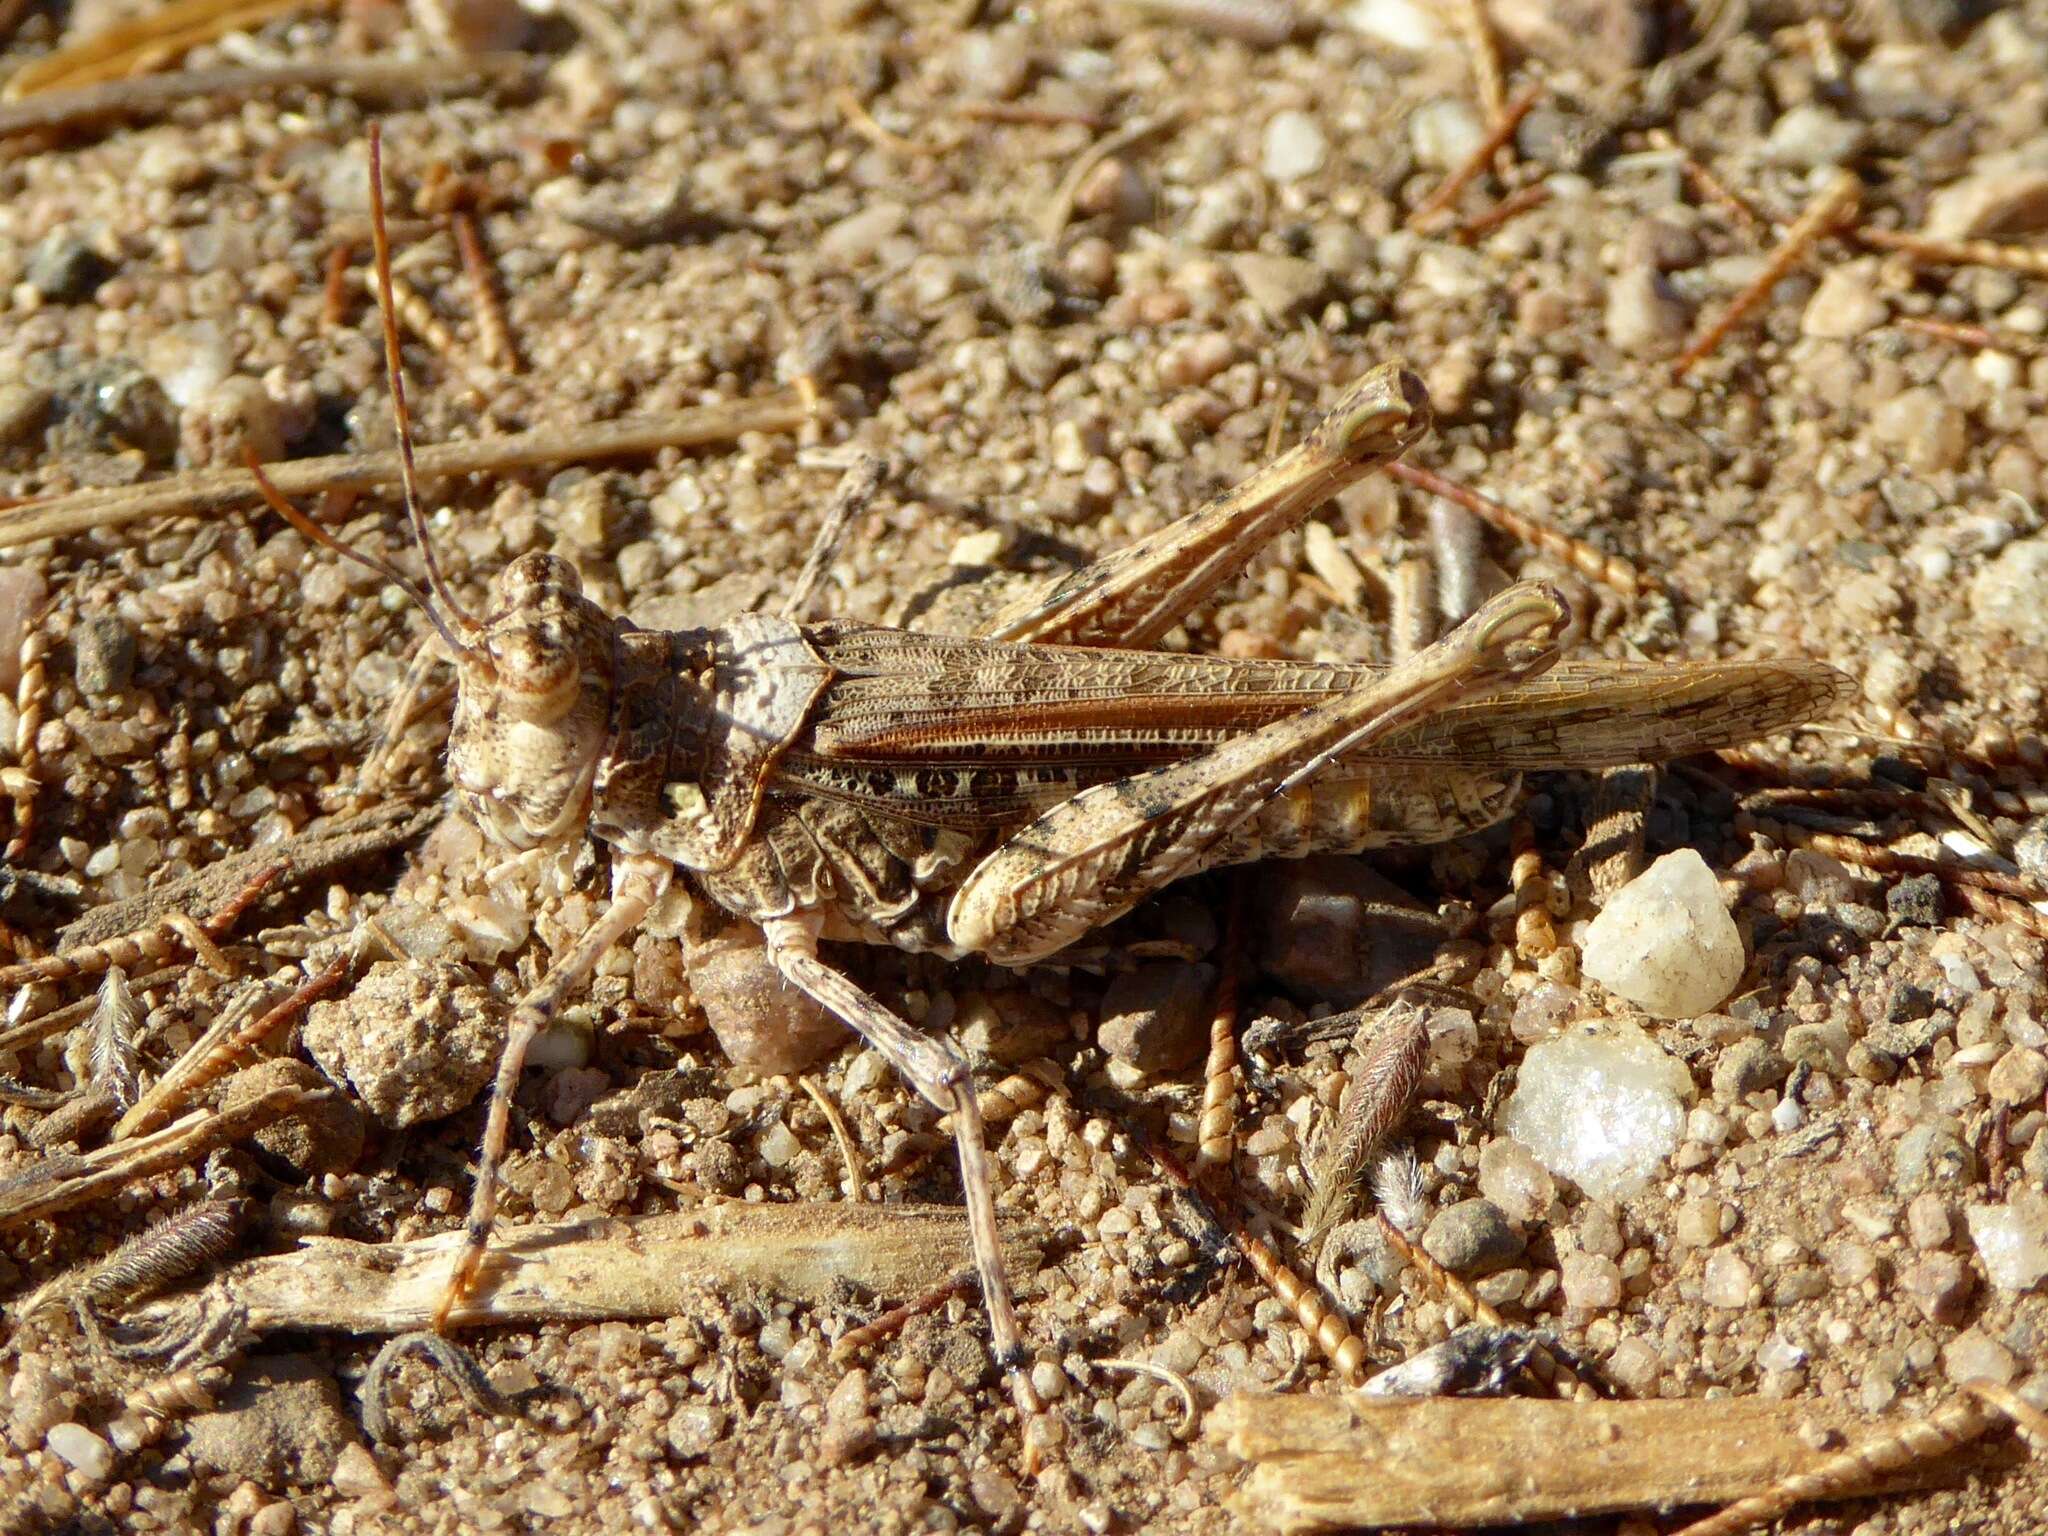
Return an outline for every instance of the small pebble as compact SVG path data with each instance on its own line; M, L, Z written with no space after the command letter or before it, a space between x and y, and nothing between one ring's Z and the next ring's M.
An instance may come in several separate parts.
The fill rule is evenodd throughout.
M1967 417L1961 408L1930 387L1908 388L1876 408L1871 415L1870 432L1878 443L1902 448L1906 463L1915 470L1931 472L1959 469L1967 456L1969 433Z
M1588 1253L1571 1253L1563 1259L1559 1267L1566 1306L1580 1311L1603 1311L1618 1307L1623 1297L1622 1280L1618 1265L1610 1258Z
M1686 1202L1679 1210L1674 1227L1674 1235L1680 1244L1693 1248L1708 1248L1718 1242L1722 1235L1722 1214L1726 1208L1721 1201L1709 1197Z
M81 619L73 632L74 674L79 690L90 698L107 698L128 688L132 680L137 658L137 645L134 633L125 621L112 614L96 614Z
M2014 1185L2004 1205L1974 1204L1965 1208L1965 1220L1978 1256L1991 1283L2002 1291L2022 1292L2034 1289L2048 1273L2048 1195L2026 1184Z
M1516 1232L1503 1213L1488 1200L1476 1198L1461 1201L1439 1212L1431 1221L1422 1238L1423 1250L1452 1273L1467 1274L1501 1268L1521 1254L1525 1240Z
M1318 300L1327 290L1330 276L1312 260L1263 252L1242 252L1230 257L1230 267L1248 297L1271 319L1282 323Z
M25 271L26 282L44 299L53 303L71 304L86 302L114 271L113 265L73 230L61 228L44 237L30 252Z
M2009 239L2048 230L2048 165L2015 165L1970 175L1937 190L1929 197L1925 226L1934 239Z
M1674 354L1684 342L1692 327L1692 310L1657 269L1644 264L1619 272L1609 284L1605 314L1605 332L1610 343L1628 356L1640 358L1658 358Z
M1948 1205L1939 1194L1932 1191L1924 1191L1909 1202L1906 1208L1907 1235L1914 1247L1923 1251L1941 1248L1949 1242L1953 1234L1953 1221Z
M1955 1325L1963 1319L1974 1281L1968 1266L1955 1255L1937 1252L1924 1254L1906 1267L1899 1277L1900 1286L1929 1321L1945 1326Z
M1711 1306L1728 1309L1744 1308L1751 1304L1751 1293L1755 1283L1754 1271L1749 1263L1733 1250L1722 1249L1715 1252L1707 1259L1701 1289L1702 1299Z
M2017 1374L2017 1362L2011 1351L1978 1328L1972 1328L1949 1341L1941 1353L1943 1373L1952 1384L1959 1385L1972 1380L1987 1379L2002 1385L2011 1383Z
M1777 164L1804 170L1843 164L1860 152L1867 139L1866 127L1815 104L1807 103L1795 106L1781 115L1774 125L1764 145L1765 157Z
M1957 1187L1968 1185L1976 1176L1976 1157L1971 1148L1952 1133L1938 1126L1918 1125L1906 1132L1894 1150L1894 1192L1909 1198L1932 1186Z
M1144 1073L1173 1072L1192 1063L1206 1045L1209 999L1217 976L1214 966L1177 961L1148 962L1113 979L1104 997L1097 1041L1108 1055Z
M1478 1188L1511 1221L1526 1226L1545 1219L1557 1194L1554 1178L1527 1149L1509 1137L1495 1137L1480 1154Z
M1276 182L1287 183L1311 176L1321 169L1327 157L1328 143L1315 119L1305 112L1286 110L1275 114L1267 123L1262 144L1261 166L1266 176Z
M1696 850L1683 849L1658 859L1648 870L1612 895L1587 930L1582 952L1583 973L1653 1014L1666 1018L1691 1018L1710 1011L1727 997L1740 978L1746 962L1741 938L1725 907L1718 882Z
M2015 1048L2006 1052L1993 1066L1987 1080L1987 1087L1994 1104L2015 1107L2039 1102L2048 1090L2048 1057L2037 1049Z
M1984 566L1971 581L1968 592L1971 615L1980 623L2028 645L2048 648L2048 604L2041 597L2048 589L2048 536L2009 543L1995 558Z
M103 1483L111 1476L114 1466L114 1448L101 1436L85 1426L75 1422L63 1422L53 1426L46 1432L45 1443L51 1452L92 1482Z
M1412 113L1408 126L1410 144L1419 165L1431 170L1449 171L1467 162L1485 139L1487 128L1475 107L1463 96L1445 96L1425 103Z
M1570 1179L1596 1200L1623 1198L1642 1189L1681 1140L1692 1083L1687 1069L1636 1027L1611 1024L1599 1032L1577 1032L1532 1046L1526 1053L1515 1090L1505 1108L1502 1127L1552 1173Z

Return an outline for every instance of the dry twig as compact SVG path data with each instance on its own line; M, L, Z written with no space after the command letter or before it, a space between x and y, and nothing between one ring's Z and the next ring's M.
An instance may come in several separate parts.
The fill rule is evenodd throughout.
M1502 109L1485 138L1477 145L1465 161L1451 171L1433 192L1411 212L1405 223L1410 229L1425 230L1449 212L1464 189L1488 167L1496 153L1511 141L1522 120L1541 98L1541 86L1528 86Z
M514 83L531 75L535 62L523 54L447 58L310 60L258 66L217 67L122 79L68 89L54 89L0 105L0 137L65 129L93 123L159 114L188 101L201 100L217 103L277 90L303 88L369 96L445 94Z
M1672 363L1672 378L1680 379L1705 358L1757 307L1803 258L1814 243L1855 216L1862 186L1853 172L1840 171L1798 217L1754 281L1731 301L1721 314L1703 328Z
M114 23L23 65L8 81L3 95L10 100L45 92L121 80L158 67L173 58L236 30L247 30L294 11L325 8L332 0L166 0L131 20Z
M25 859L33 833L37 798L41 786L40 735L49 697L47 659L54 642L50 629L50 613L46 610L28 628L21 642L16 700L15 763L1 777L13 802L14 830L5 850L5 858L12 863Z
M330 1099L330 1091L277 1088L245 1103L217 1111L198 1110L158 1132L73 1157L47 1157L23 1172L0 1181L0 1232L117 1194L149 1175L194 1161L215 1146L227 1144L302 1108Z
M870 1295L914 1295L971 1267L965 1215L954 1208L840 1203L761 1205L732 1202L688 1212L627 1220L542 1224L507 1232L491 1248L481 1288L454 1308L450 1321L457 1326L669 1317L698 1306L705 1287L761 1289L797 1300L838 1301L849 1284ZM215 1307L238 1310L254 1333L285 1329L378 1334L410 1332L429 1325L443 1296L449 1259L463 1239L459 1229L408 1242L379 1244L316 1240L296 1252L246 1261L216 1279L207 1295ZM1040 1254L1034 1229L1005 1224L1002 1237L1011 1272L1035 1273Z
M792 391L755 399L693 407L650 417L535 429L524 433L424 447L415 454L421 478L503 473L529 466L649 454L665 448L693 448L726 441L748 432L798 431L812 417ZM119 527L144 518L205 514L258 503L262 498L253 475L244 468L202 470L139 486L89 490L25 504L0 512L0 548L92 530ZM396 451L341 455L280 463L268 469L269 478L287 496L311 496L333 488L364 490L398 483L401 474Z
M518 373L522 363L503 307L501 294L473 216L466 209L455 209L450 217L476 313L486 361L505 372Z
M1409 1265L1415 1268L1468 1317L1496 1329L1511 1326L1493 1306L1473 1292L1463 1280L1440 1264L1381 1213L1377 1221L1381 1233ZM1593 1388L1546 1349L1533 1348L1526 1363L1529 1373L1560 1397L1589 1401L1597 1397Z
M1584 576L1605 584L1632 599L1661 586L1624 558L1597 549L1561 530L1514 510L1459 483L1401 460L1384 466L1387 475L1459 505L1498 530L1561 559Z
M2012 1389L1986 1380L1964 1382L1961 1394L1924 1417L1862 1439L1812 1465L1791 1472L1765 1492L1749 1496L1711 1516L1683 1527L1675 1536L1737 1536L1777 1519L1798 1504L1863 1496L1894 1475L1948 1455L2000 1423L2011 1422L2037 1453L2048 1452L2048 1415Z
M1677 157L1684 173L1702 197L1723 209L1743 228L1753 233L1768 229L1771 224L1747 200L1724 182L1708 167L1689 152L1666 130L1656 127L1645 136L1653 146Z
M1287 1532L1416 1525L1468 1527L1585 1519L1601 1514L1738 1500L1788 1478L1808 1479L1841 1457L1813 1447L1809 1427L1848 1428L1857 1421L1851 1412L1824 1400L1772 1401L1754 1397L1575 1403L1524 1398L1388 1397L1245 1394L1228 1398L1209 1414L1204 1435L1253 1465L1241 1491L1241 1511L1266 1528ZM1830 1486L1826 1493L1839 1497L1868 1492L1867 1471L1855 1487Z
M344 950L320 971L266 1009L250 1011L246 1018L234 1010L224 1011L212 1028L195 1043L116 1124L112 1136L116 1142L150 1131L230 1069L251 1050L342 984L352 968L352 956Z
M2048 249L2000 243L1988 240L1948 240L1910 232L1891 231L1860 225L1849 233L1857 242L1876 249L1900 253L1916 261L1936 265L1977 265L2048 278Z

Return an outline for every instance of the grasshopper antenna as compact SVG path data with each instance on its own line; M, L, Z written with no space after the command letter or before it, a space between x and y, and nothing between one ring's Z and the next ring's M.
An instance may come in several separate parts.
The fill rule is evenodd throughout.
M453 629L420 586L389 561L353 547L318 525L293 503L269 477L253 450L245 450L244 461L266 503L288 524L310 540L362 565L400 588L426 615L455 659L471 655L473 649L458 638Z
M388 382L393 400L399 446L402 489L410 524L424 560L429 586L455 626L472 635L482 627L456 601L444 577L429 540L418 491L413 441L395 315L390 251L381 168L381 126L373 121L368 128L368 165L372 239ZM447 622L436 615L435 622L458 655L468 650L451 639Z

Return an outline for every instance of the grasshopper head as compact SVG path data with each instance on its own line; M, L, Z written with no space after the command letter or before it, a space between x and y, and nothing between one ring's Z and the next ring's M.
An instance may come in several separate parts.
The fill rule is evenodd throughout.
M452 781L481 828L514 849L530 848L581 829L610 722L614 676L613 621L583 594L577 572L564 559L532 552L514 561L497 577L488 611L458 658L459 693L450 736L448 760Z

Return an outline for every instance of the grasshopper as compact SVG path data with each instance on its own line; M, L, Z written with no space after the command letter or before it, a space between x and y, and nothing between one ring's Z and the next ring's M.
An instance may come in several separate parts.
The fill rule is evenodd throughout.
M1716 749L1803 722L1832 702L1845 679L1806 659L1663 664L1560 660L1567 605L1552 586L1525 581L1502 592L1446 637L1393 667L1179 655L1153 647L1262 546L1345 486L1419 442L1432 420L1420 380L1391 362L1357 379L1298 446L1191 515L1005 607L977 633L960 637L751 612L715 628L658 633L609 615L583 594L573 565L543 552L521 555L498 574L482 617L468 615L450 593L425 534L392 309L377 136L369 149L374 244L408 515L427 585L326 535L257 474L267 501L297 529L395 581L435 626L459 677L446 763L458 798L491 840L517 851L595 836L611 849L611 904L512 1013L489 1108L464 1240L438 1312L444 1327L473 1287L493 1228L511 1102L529 1045L612 945L628 936L679 876L727 913L758 925L776 970L886 1056L917 1093L952 1117L971 1237L996 1357L1025 1419L1041 1412L996 1239L991 1173L972 1078L958 1049L917 1029L820 957L821 940L860 940L1020 967L1042 961L1177 880L1223 864L1445 840L1495 823L1511 810L1523 771L1618 765Z

